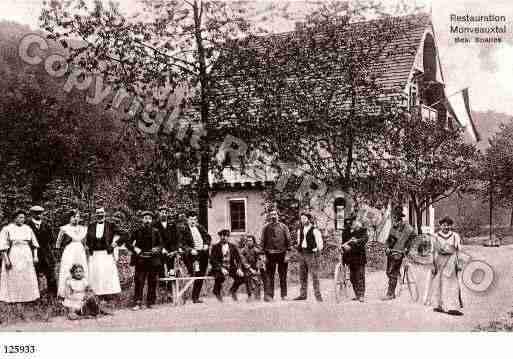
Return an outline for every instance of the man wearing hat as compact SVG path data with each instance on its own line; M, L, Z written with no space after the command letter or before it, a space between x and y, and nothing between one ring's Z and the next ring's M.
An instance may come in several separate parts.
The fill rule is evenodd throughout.
M115 224L106 221L106 213L104 208L98 208L95 212L95 222L89 225L87 230L86 241L87 248L90 256L89 261L89 279L90 285L96 295L101 296L105 299L109 299L110 295L117 294L121 292L119 276L118 270L113 255L114 248L122 243L114 239L123 235Z
M211 240L211 238L206 229L198 223L197 215L195 211L189 211L186 216L187 225L181 226L178 232L178 242L180 247L185 251L184 262L190 275L196 277L201 277L205 275L208 266L209 254L209 247ZM199 279L194 281L192 293L192 300L195 304L203 302L199 298L204 279Z
M244 274L242 270L242 263L240 254L238 248L233 244L227 241L230 235L230 230L224 229L218 232L220 239L220 241L213 245L212 248L210 260L212 266L211 273L215 278L213 292L217 299L221 302L223 301L221 290L222 290L222 285L228 275L233 278L233 282L230 293L234 301L238 300L236 293L241 284L245 283Z
M295 300L307 300L307 294L308 272L311 273L316 300L322 303L322 296L320 290L319 278L318 274L319 270L319 257L323 247L323 242L322 235L319 229L314 227L313 216L309 213L303 213L300 217L301 223L297 233L297 250L299 254L299 260L300 282L301 283L300 294Z
M159 232L156 228L152 227L153 213L149 211L144 211L141 213L143 226L133 232L127 247L132 251L132 259L131 263L135 266L135 281L134 304L133 310L139 310L141 307L145 282L147 282L147 299L146 304L149 309L156 303L156 295L158 276L162 266L162 258L163 243Z
M39 248L38 253L39 257L39 261L36 267L37 275L44 275L46 279L48 295L55 297L57 294L57 283L55 273L55 265L56 261L52 249L54 246L54 239L55 237L50 226L41 218L44 211L43 207L36 205L30 208L31 217L27 224L33 231L39 244Z
M154 224L154 228L157 229L161 237L165 251L169 253L173 253L178 250L178 246L176 228L176 224L168 222L169 216L169 211L168 207L164 206L160 206L158 209L158 221ZM165 276L164 269L164 263L167 265L168 269L174 269L174 256L170 257L166 256L162 258L162 267L160 273L161 276Z
M350 279L355 295L353 299L364 303L365 289L365 276L366 254L366 244L368 240L368 236L367 229L363 226L362 222L357 219L356 213L356 209L351 207L345 212L344 227L342 235L342 241L343 261L349 267Z
M400 269L404 258L408 253L413 242L416 236L415 231L411 226L403 221L404 215L402 206L395 206L392 212L392 227L386 242L387 263L386 274L388 278L388 287L386 295L381 300L391 300L395 299L395 292L399 276L400 276Z

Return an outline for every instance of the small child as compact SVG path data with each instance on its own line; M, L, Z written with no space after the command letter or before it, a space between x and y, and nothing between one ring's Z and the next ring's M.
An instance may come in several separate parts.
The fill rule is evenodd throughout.
M252 301L252 295L254 299L261 300L262 285L265 280L265 263L263 259L263 254L256 246L256 241L254 235L248 235L245 239L244 246L241 250L242 262L244 274L246 278L246 283L248 295L248 301ZM260 273L261 279L257 278Z
M84 276L84 269L82 265L78 264L73 264L70 270L71 276L66 279L65 286L65 298L63 302L63 305L68 308L68 318L71 320L75 320L82 316L86 317L93 316L97 316L101 312L96 298L88 283L87 279Z

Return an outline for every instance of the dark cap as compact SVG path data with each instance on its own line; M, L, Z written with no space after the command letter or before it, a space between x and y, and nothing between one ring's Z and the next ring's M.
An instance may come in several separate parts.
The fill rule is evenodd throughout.
M405 217L405 215L402 206L395 206L392 211L392 215L395 217L399 217L401 218Z
M142 211L140 215L141 217L148 216L152 217L152 218L154 217L154 213L150 211L146 210L144 211Z
M230 231L227 229L222 229L224 230L220 230L218 233L219 236L230 236Z

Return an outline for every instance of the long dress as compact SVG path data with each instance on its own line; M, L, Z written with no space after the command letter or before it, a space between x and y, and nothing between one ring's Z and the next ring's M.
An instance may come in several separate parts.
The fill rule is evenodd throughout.
M63 241L71 240L64 250L61 259L59 274L58 289L58 295L61 297L65 297L65 285L67 278L71 277L70 269L75 264L81 264L84 270L85 278L88 278L88 263L84 243L87 232L87 227L78 225L73 225L69 224L60 228L60 231L57 240L56 246L58 249Z
M451 231L446 234L439 232L435 234L437 242L435 256L435 261L438 271L433 280L437 294L438 306L446 310L461 310L459 301L460 289L460 273L456 271L456 262L457 254L460 248L461 243L460 236L456 233Z
M13 223L4 227L0 232L0 251L7 251L8 256L12 265L11 269L7 270L5 261L2 261L0 280L0 301L11 303L29 302L38 299L40 295L38 285L37 277L34 264L32 250L40 247L32 230L29 226L24 224L19 226Z

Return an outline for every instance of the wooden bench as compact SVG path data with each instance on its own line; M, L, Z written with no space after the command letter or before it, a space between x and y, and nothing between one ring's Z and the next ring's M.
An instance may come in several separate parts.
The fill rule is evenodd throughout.
M184 296L187 290L192 286L195 281L200 279L205 280L216 279L212 276L186 277L166 276L168 277L159 278L159 281L165 283L171 283L172 298L174 307L180 304L185 304L185 300ZM186 282L181 288L180 282Z

